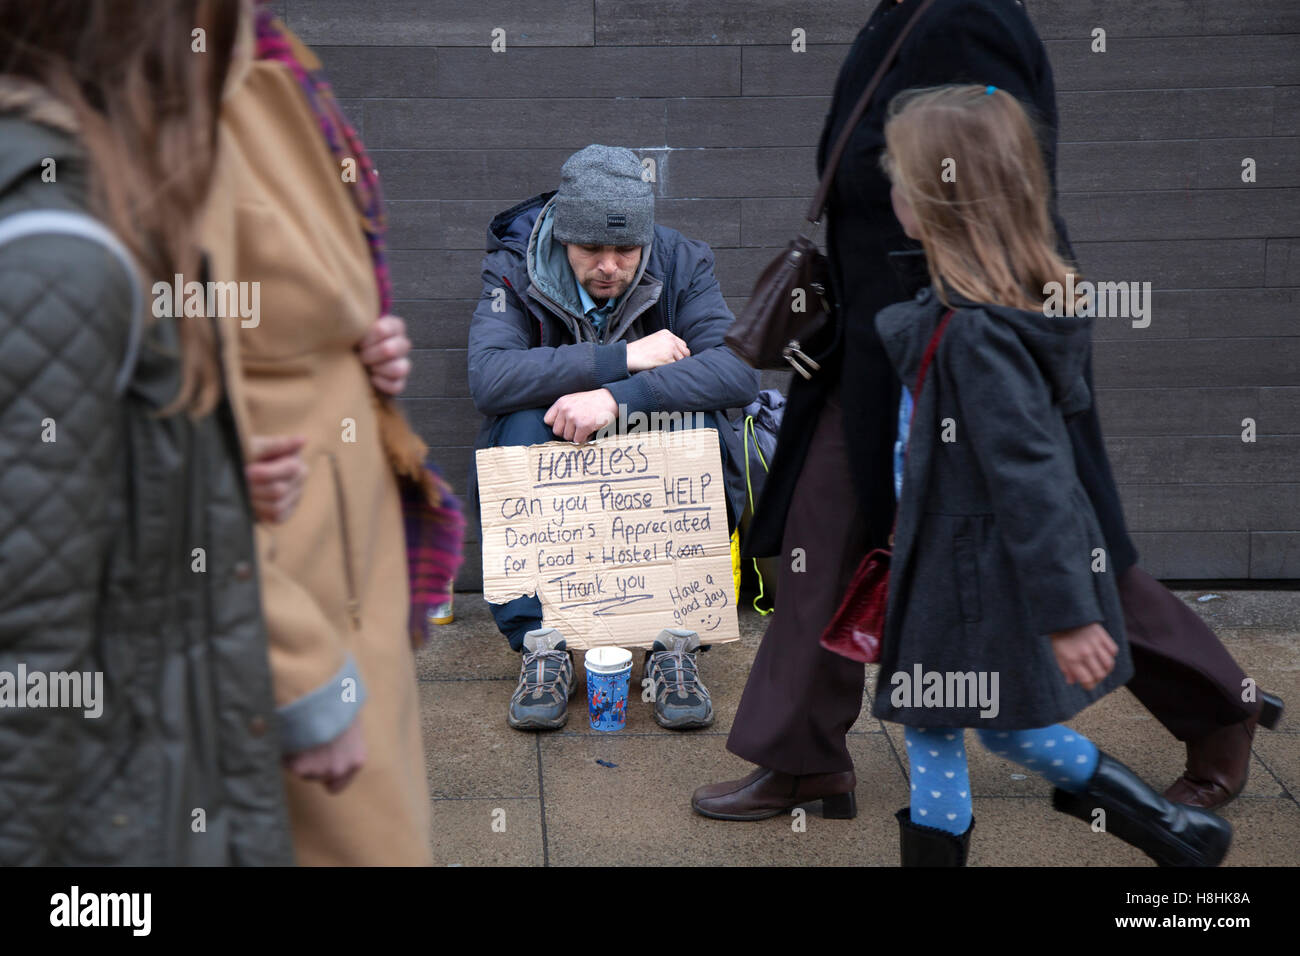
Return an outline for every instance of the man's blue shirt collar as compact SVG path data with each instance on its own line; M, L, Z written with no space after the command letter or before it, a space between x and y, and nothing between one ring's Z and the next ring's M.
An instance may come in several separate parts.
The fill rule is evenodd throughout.
M597 306L596 302L575 275L575 281L585 314L599 330L603 325L604 321L609 317L617 306L620 297L610 297L603 306Z

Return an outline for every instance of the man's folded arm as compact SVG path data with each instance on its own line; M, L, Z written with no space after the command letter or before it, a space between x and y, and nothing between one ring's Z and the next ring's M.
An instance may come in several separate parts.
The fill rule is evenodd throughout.
M517 298L497 272L486 266L483 273L483 291L472 318L468 346L469 388L476 407L483 415L494 416L530 408L548 407L563 395L592 390L628 378L626 342L606 344L580 343L550 347L531 347L531 322L537 321L520 309Z
M697 240L682 240L678 250L678 266L691 269L691 281L674 304L673 330L686 343L692 354L687 358L639 373L622 380L603 383L618 402L627 406L628 412L680 411L685 412L721 410L745 406L756 398L759 388L759 375L722 343L734 317L726 304L714 271L714 257L707 244Z

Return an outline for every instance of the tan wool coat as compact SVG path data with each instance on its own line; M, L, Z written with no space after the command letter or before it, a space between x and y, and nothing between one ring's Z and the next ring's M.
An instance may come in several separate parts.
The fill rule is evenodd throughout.
M278 716L288 751L331 740L359 716L368 754L367 762L343 792L331 796L322 785L286 774L295 850L299 864L418 865L430 862L428 792L412 651L407 629L408 584L399 490L380 436L380 404L354 347L378 317L379 299L372 264L357 210L297 81L284 65L251 61L245 45L232 74L222 112L219 167L204 236L214 279L260 283L260 321L227 321L227 360L239 371L230 384L246 450L249 436L304 435L308 472L298 509L282 524L256 527Z

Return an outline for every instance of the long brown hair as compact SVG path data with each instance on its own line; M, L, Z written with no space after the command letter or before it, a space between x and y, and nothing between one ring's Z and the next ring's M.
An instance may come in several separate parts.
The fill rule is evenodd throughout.
M1053 282L1065 284L1067 272L1078 272L1056 252L1057 239L1049 211L1050 186L1032 124L1021 104L1007 92L984 86L962 85L910 91L894 99L884 130L887 148L883 164L890 179L908 201L918 221L932 281L937 295L948 305L947 293L953 292L973 301L1037 310L1044 306L1044 286Z
M147 276L170 283L178 273L187 281L198 278L201 255L196 234L214 170L219 107L238 23L238 0L0 0L0 73L38 84L71 110L80 142L89 159L90 205L132 251ZM221 393L221 371L211 322L191 319L179 322L181 386L168 411L184 408L197 417L211 410ZM200 30L205 52L196 52L196 30Z

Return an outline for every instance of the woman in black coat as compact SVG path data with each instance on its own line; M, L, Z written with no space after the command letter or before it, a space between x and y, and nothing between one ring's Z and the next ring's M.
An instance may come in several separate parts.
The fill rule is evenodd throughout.
M775 459L745 547L749 556L781 555L778 609L756 657L726 746L759 768L744 779L700 787L691 800L697 812L720 819L757 820L821 797L827 816L852 816L855 779L844 736L861 712L864 668L820 649L816 639L833 614L855 566L870 547L885 546L895 510L890 467L898 398L897 381L871 319L885 306L909 298L926 282L923 256L892 215L888 181L879 166L887 104L902 90L963 82L995 85L1017 98L1037 121L1045 168L1054 185L1057 118L1053 77L1043 46L1021 4L1011 0L937 0L913 29L852 136L829 195L827 243L840 318L833 340L822 343L821 372L792 382ZM1188 773L1166 792L1171 798L1206 807L1229 801L1244 785L1254 727L1261 714L1260 703L1240 701L1243 673L1196 614L1137 567L1093 405L1067 421L1078 474L1099 521L1119 587L1136 670L1129 689L1188 747ZM882 0L860 32L840 73L818 151L819 171L869 78L919 2ZM1061 250L1071 259L1064 223L1053 215ZM1275 720L1280 703L1263 694L1266 721ZM1092 387L1089 360L1083 374Z

